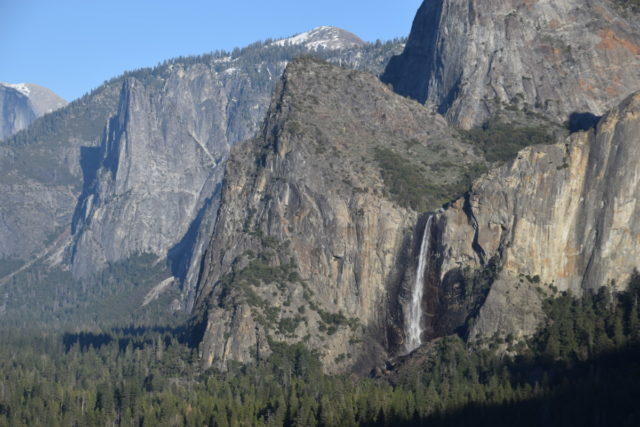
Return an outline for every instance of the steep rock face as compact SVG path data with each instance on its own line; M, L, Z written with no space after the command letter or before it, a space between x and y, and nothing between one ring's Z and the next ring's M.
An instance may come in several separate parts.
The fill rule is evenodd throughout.
M0 225L0 259L5 258L31 260L46 251L52 241L69 229L77 199L82 191L83 176L89 173L94 166L95 148L100 142L100 136L108 117L116 112L118 96L122 81L114 80L68 105L38 119L25 129L0 143Z
M69 103L49 89L32 83L22 83L20 84L9 84L7 85L18 90L28 97L36 117L40 117L46 114L50 113L66 106Z
M404 53L391 60L382 78L393 86L397 92L433 106L453 123L469 128L480 124L504 104L527 103L529 108L562 122L573 113L589 113L601 115L635 90L640 89L640 26L635 16L621 13L617 7L607 0L506 0L486 2L475 0L425 0L417 14Z
M16 89L4 85L0 85L0 139L3 139L26 127L36 119L36 115L31 106L28 97Z
M110 122L106 130L100 153L101 163L96 180L82 201L75 230L77 238L73 252L73 272L76 277L85 277L102 268L106 263L125 259L135 253L154 253L162 259L172 256L180 258L181 253L169 254L170 249L178 251L190 249L177 247L202 209L211 201L220 178L218 167L226 158L230 144L249 135L268 101L255 97L252 105L247 102L236 105L246 87L251 84L246 75L240 76L233 72L212 73L209 67L199 64L187 67L176 66L170 76L158 87L146 85L134 78L127 79L123 87L119 112Z
M60 185L43 185L36 181L31 180L27 181L0 182L0 190L2 194L2 202L7 204L0 211L0 259L27 259L38 254L44 254L48 248L64 230L71 218L69 206L75 205L77 195L66 186ZM28 216L10 214L4 215L10 209L14 211L18 209L30 212ZM25 197L26 193L30 197Z
M227 165L219 215L204 262L198 289L197 309L203 316L204 337L202 347L204 365L224 368L229 360L254 361L267 353L272 342L303 342L320 351L326 369L333 371L353 367L364 370L382 359L388 350L402 347L402 322L398 296L415 257L414 225L419 215L412 209L403 207L390 200L387 184L380 173L380 149L391 159L402 155L400 163L408 168L416 160L429 167L448 149L460 164L477 159L469 148L457 141L444 120L413 101L397 96L372 76L310 60L299 60L289 65L272 102L260 138L237 146Z
M126 78L120 98L120 108L107 127L102 142L95 181L85 179L85 190L76 213L73 226L72 270L76 278L85 278L99 271L108 264L126 259L136 253L150 253L170 262L174 274L184 286L186 308L190 309L193 303L193 292L204 248L212 231L219 195L217 191L230 145L253 136L268 107L273 87L292 56L314 50L308 43L321 42L329 37L333 42L344 41L340 46L322 48L322 55L334 61L343 61L349 66L376 67L384 47L371 50L361 42L356 44L346 32L334 30L309 33L306 44L279 46L272 43L248 48L231 56L223 56L195 61L179 61L149 73Z
M0 140L8 137L25 128L31 124L35 119L65 106L68 103L50 90L46 88L33 84L14 84L0 83Z
M436 217L438 256L434 257L433 267L438 273L431 286L435 288L465 287L463 277L471 271L493 267L497 273L471 331L471 339L511 334L516 337L533 333L542 317L541 300L561 290L579 294L607 284L619 290L625 287L640 258L640 208L637 203L639 195L640 155L638 140L640 129L640 93L636 93L605 116L594 131L574 134L563 143L525 148L513 162L491 172L474 183L468 197L457 202Z

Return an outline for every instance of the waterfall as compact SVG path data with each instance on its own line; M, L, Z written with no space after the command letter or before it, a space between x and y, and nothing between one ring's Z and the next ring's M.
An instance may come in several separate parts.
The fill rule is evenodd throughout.
M421 344L421 339L422 329L421 322L423 313L422 310L422 302L424 291L424 279L426 270L428 263L429 244L433 215L431 215L427 220L424 231L421 244L415 281L413 285L411 302L408 313L405 316L405 321L406 349L408 353L418 348Z

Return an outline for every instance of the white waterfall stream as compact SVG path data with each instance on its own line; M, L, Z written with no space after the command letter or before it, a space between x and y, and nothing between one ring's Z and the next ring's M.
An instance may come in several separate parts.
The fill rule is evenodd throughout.
M433 216L430 216L427 220L421 243L417 271L412 293L411 303L408 312L405 316L405 321L406 349L408 353L418 348L421 344L422 329L421 322L423 314L422 307L422 302L424 291L424 279L428 263L429 243Z

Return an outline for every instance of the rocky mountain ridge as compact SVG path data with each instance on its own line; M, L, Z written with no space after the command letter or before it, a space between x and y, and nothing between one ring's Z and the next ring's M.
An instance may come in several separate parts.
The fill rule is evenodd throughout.
M3 312L28 304L19 280L38 281L33 289L104 288L110 304L139 308L161 300L162 308L190 313L204 366L225 369L229 363L261 361L277 344L304 344L318 352L327 372L365 372L434 338L458 333L476 343L495 338L522 340L542 321L541 300L564 290L579 294L604 285L621 290L636 265L636 210L638 95L631 96L601 120L597 118L636 88L638 24L605 0L505 1L482 5L474 1L426 0L419 11L405 52L390 63L380 82L375 76L401 43L367 45L343 31L324 27L284 40L259 43L235 52L172 60L155 68L128 73L0 144L0 286L10 283L0 302ZM480 174L531 141L554 142L521 150L517 158L474 181ZM557 123L573 119L577 112L580 131L564 139ZM53 297L51 312L77 305L80 298L60 301ZM343 67L316 60L291 58L311 53ZM556 122L548 133L527 124ZM484 124L476 133L459 130ZM326 47L338 36L337 50Z
M266 44L260 62L245 59L240 61L225 57L219 58L214 69L205 65L171 66L159 85L146 85L133 79L126 80L121 96L121 107L104 136L100 155L103 160L95 184L80 208L73 249L72 268L75 277L82 278L110 263L127 258L137 253L151 253L170 262L178 285L184 286L186 308L191 308L196 276L205 242L197 236L210 235L216 212L223 167L231 146L252 136L265 113L273 87L291 56L281 53L272 59L268 53L286 51L290 48ZM357 61L371 61L360 54L361 44L344 50L330 47L323 51L328 59L356 66ZM331 31L332 39L340 42L342 34ZM296 51L317 48L304 45L296 46ZM350 46L349 39L338 46Z
M296 162L318 164L318 160L294 161L302 147L311 148L313 139L301 144L301 134L291 134L287 122L296 109L288 109L286 100L272 106L271 116L288 118L283 122L265 123L265 143L245 144L230 164L218 222L207 254L197 307L207 310L202 348L204 363L223 369L228 360L250 362L265 356L272 341L296 342L305 336L306 344L322 350L324 367L330 371L352 369L365 371L390 356L404 354L411 287L421 255L426 259L421 307L422 342L462 331L472 342L481 343L496 339L520 341L536 331L544 319L542 301L565 291L578 295L605 287L623 291L637 266L636 241L640 233L636 230L637 168L640 163L634 142L640 126L640 92L631 96L604 117L594 130L576 133L559 143L523 149L516 159L477 180L467 195L443 209L424 217L410 210L400 214L402 226L383 226L387 234L382 238L372 238L372 225L396 217L388 209L374 221L371 216L385 197L367 198L353 218L356 231L361 217L369 224L369 233L352 242L335 243L349 235L349 219L345 230L323 231L321 224L302 225L316 215L326 221L341 196L323 199L321 215L308 213L308 183L322 187L322 180L305 178L312 174L295 166ZM359 270L367 264L367 251L387 253L374 257L393 266L376 272ZM332 313L337 322L331 334L322 340L322 324ZM346 275L351 262L356 268L351 287ZM286 334L278 326L290 318L293 326ZM297 78L290 75L311 72L290 67L288 82ZM325 268L321 247L332 248ZM342 268L330 274L331 256ZM384 318L368 317L365 307L377 307L369 312ZM335 188L320 193L336 195L342 192ZM323 69L321 74L329 79L333 70ZM359 246L367 241L378 242L377 246ZM390 251L387 244L404 240ZM244 164L253 166L238 175ZM430 240L425 253L423 239ZM325 243L312 248L317 239ZM354 295L361 299L349 302Z

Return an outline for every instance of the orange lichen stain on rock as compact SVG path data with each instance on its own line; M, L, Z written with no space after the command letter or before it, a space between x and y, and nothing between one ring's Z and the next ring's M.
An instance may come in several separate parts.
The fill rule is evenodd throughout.
M293 224L298 224L304 221L308 215L309 211L307 210L300 209L294 213L293 220Z
M604 50L625 49L632 53L636 55L640 55L640 46L630 41L620 37L612 30L601 30L598 35L601 39L601 41L597 46L598 49Z

